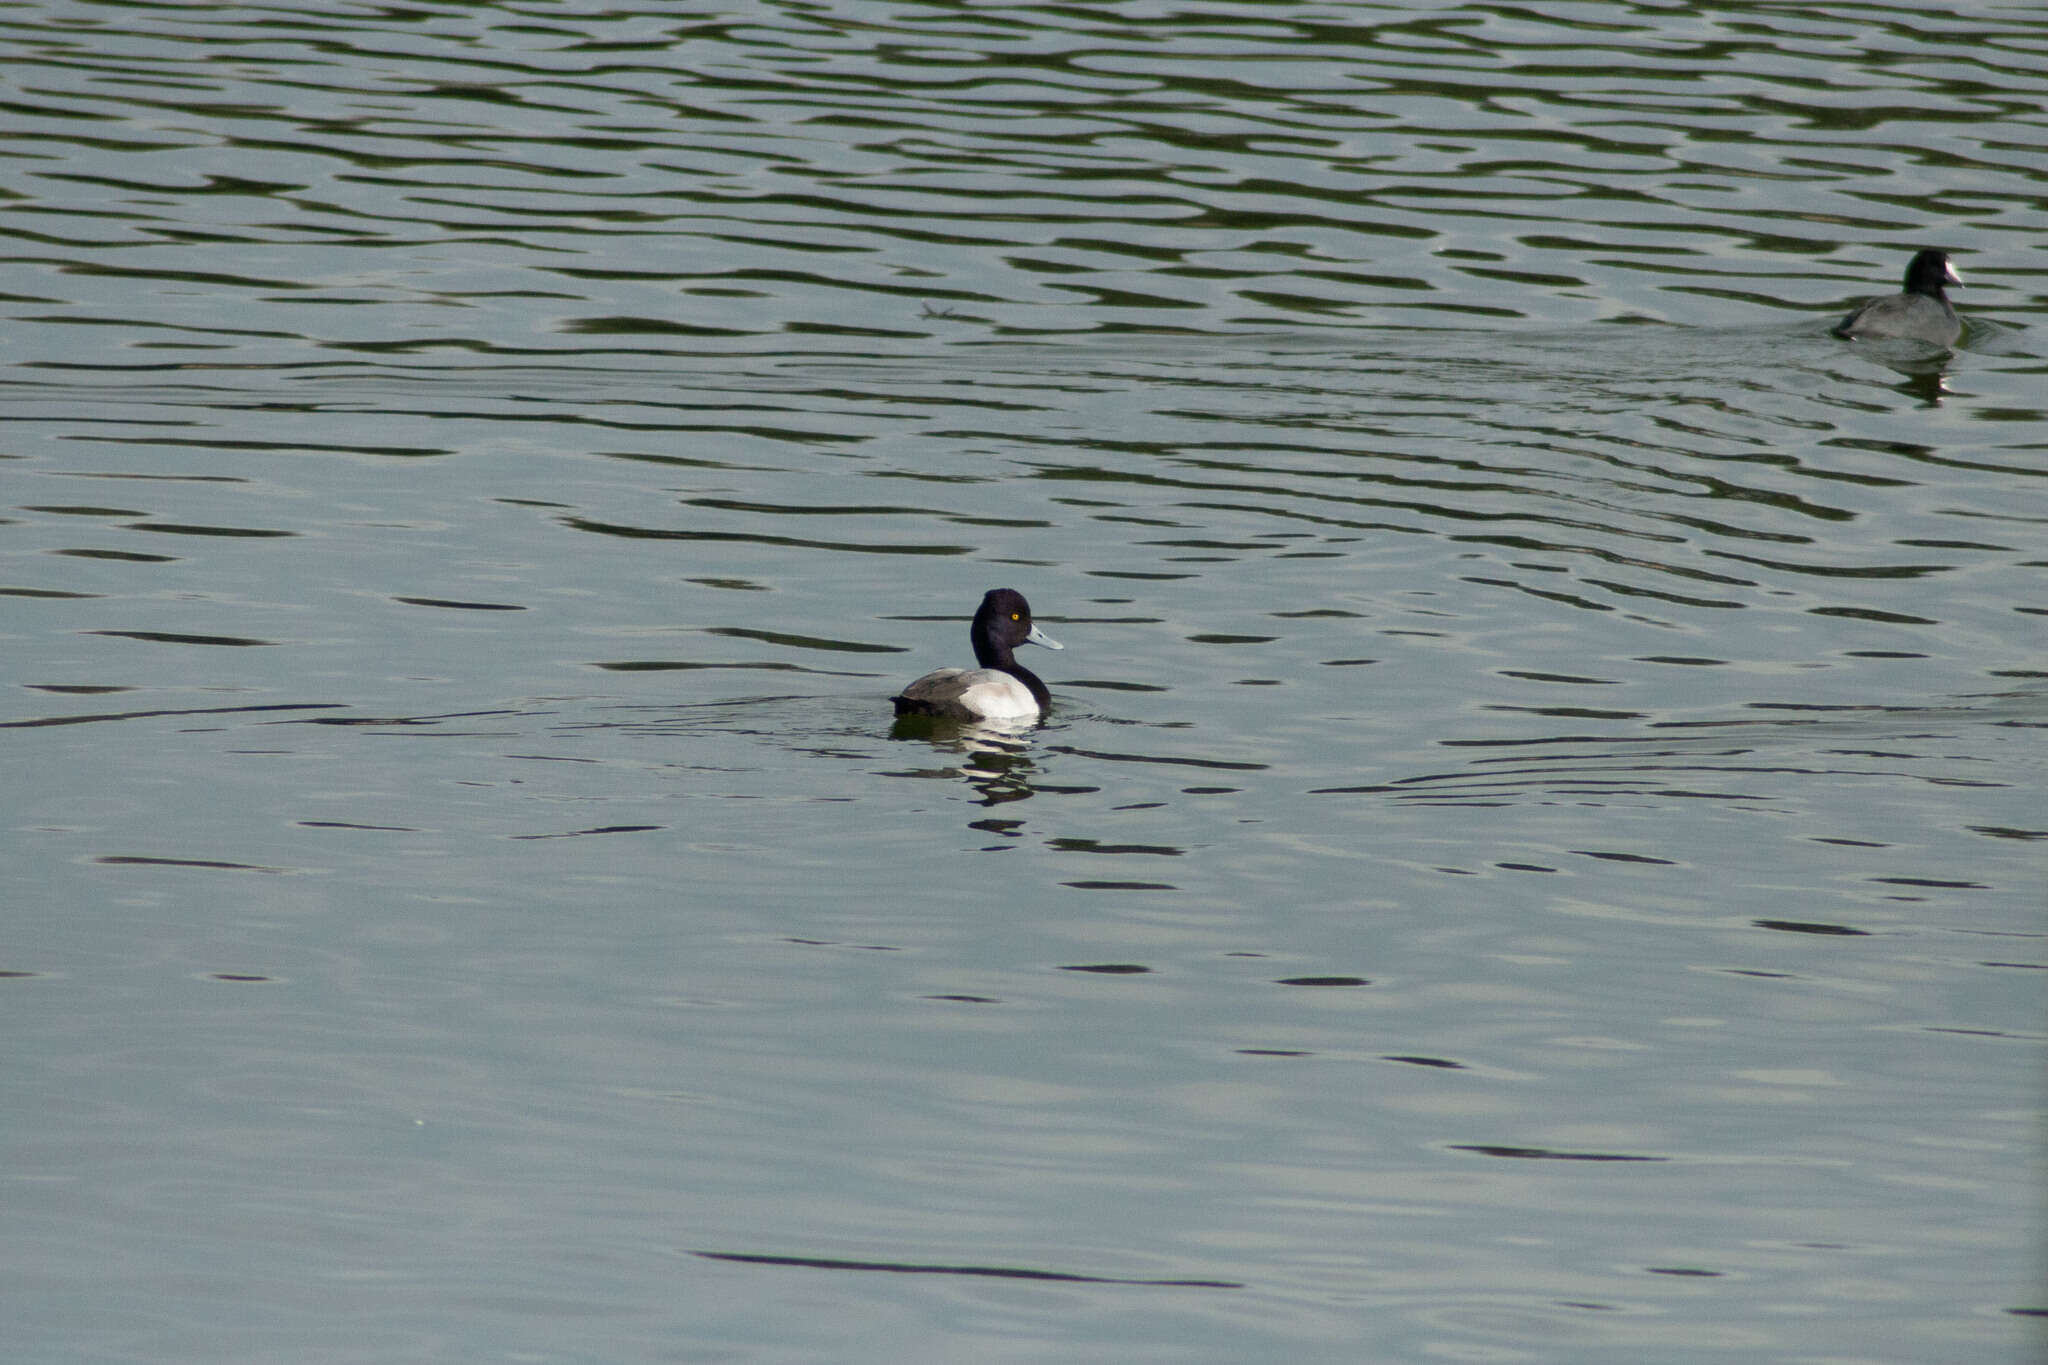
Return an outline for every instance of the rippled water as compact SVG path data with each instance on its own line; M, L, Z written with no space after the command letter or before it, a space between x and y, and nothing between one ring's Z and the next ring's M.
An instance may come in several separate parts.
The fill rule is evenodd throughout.
M2031 1361L2042 1341L2043 555L2048 22L2021 7L1943 16L1910 6L760 5L716 14L553 5L285 8L53 2L9 10L0 608L11 678L1 1000L14 1057L5 1135L10 1336L34 1360L942 1360ZM1038 658L1057 711L1024 735L894 725L885 698L913 674L965 658L965 616L994 585L1020 587L1067 650ZM1955 353L1837 343L1826 327L1927 243L1955 253L1967 332Z

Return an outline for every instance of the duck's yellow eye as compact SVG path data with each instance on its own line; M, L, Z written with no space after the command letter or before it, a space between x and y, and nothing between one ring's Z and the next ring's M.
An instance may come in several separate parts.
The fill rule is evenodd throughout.
M1013 621L1021 619L1018 613L1012 613L1010 617Z

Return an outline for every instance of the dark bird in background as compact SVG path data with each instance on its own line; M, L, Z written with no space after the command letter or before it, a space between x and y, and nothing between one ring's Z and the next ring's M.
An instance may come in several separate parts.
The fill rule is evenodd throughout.
M1835 336L1850 339L1911 339L1951 348L1961 335L1961 324L1944 291L1946 284L1963 284L1944 251L1929 249L1919 251L1906 266L1903 293L1868 300L1852 311L1831 330Z

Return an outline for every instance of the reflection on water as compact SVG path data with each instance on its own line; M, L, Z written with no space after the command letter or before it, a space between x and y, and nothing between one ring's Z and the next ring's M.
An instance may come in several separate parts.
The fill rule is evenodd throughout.
M4 506L12 914L0 990L21 1075L8 1123L20 1349L114 1360L217 1360L225 1311L242 1353L294 1359L345 1334L359 1355L642 1359L690 1348L740 1359L984 1358L997 1340L1061 1359L1419 1358L2032 1360L2041 1218L2022 1177L2039 1148L2042 449L2040 18L1871 6L1506 9L750 5L718 14L449 5L327 14L137 3L10 10ZM896 720L887 698L995 582L1060 606L1048 723L1014 729ZM1954 250L1970 282L1955 352L1839 343L1825 329L1927 243Z
M890 737L956 760L942 767L913 767L887 775L898 777L937 779L949 783L964 782L981 805L993 806L1027 799L1034 795L1038 768L1031 756L1031 736L1038 727L1037 720L989 720L966 722L923 716L897 716L890 728ZM1069 793L1093 792L1095 787L1061 789Z

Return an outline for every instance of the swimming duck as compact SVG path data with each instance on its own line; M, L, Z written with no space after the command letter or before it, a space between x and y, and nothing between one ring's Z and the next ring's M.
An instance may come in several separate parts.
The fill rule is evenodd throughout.
M973 619L969 632L978 669L941 668L916 679L892 699L898 716L928 716L958 720L1032 720L1050 708L1050 694L1043 680L1014 660L1013 649L1017 644L1032 643L1059 650L1064 647L1034 626L1030 607L1022 594L1007 588L987 591Z
M1963 283L1942 250L1921 250L1910 260L1904 276L1904 293L1867 300L1832 329L1837 337L1859 339L1905 338L1951 348L1961 335L1961 324L1944 291L1944 285Z

